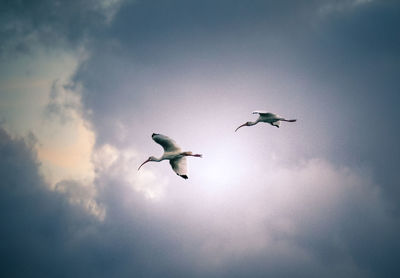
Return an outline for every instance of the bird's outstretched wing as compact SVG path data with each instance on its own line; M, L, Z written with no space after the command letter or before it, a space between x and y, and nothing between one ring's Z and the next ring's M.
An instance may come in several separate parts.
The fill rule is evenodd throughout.
M263 117L277 117L277 115L276 114L264 111L253 111L252 114L258 114Z
M166 136L161 134L157 134L153 133L152 136L152 138L154 141L162 146L165 152L177 152L181 150L174 140Z
M172 168L176 173L178 175L185 179L188 179L187 172L187 166L186 157L182 157L178 158L172 159L170 161L170 164Z

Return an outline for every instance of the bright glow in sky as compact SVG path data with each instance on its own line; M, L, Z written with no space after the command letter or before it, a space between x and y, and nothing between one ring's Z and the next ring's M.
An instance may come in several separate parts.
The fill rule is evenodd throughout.
M32 131L38 141L37 148L38 156L42 165L42 171L52 187L58 182L67 179L73 179L84 180L89 183L93 181L94 174L91 162L91 154L94 143L94 135L80 115L75 109L79 109L80 99L68 92L59 84L65 84L76 69L79 59L74 55L59 51L52 53L38 51L33 57L22 57L14 61L8 61L5 66L9 69L8 73L1 76L1 91L6 92L3 96L5 100L1 102L1 112L0 116L3 120L7 129L15 135L25 135ZM51 96L50 89L57 92L51 100L60 102L61 114L54 114L46 115ZM64 105L73 106L63 110ZM68 119L63 121L63 117Z

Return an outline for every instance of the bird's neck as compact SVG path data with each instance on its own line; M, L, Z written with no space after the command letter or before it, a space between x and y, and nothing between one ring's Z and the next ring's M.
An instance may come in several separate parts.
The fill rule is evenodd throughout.
M162 162L161 161L167 158L163 158L165 157L163 156L159 158L154 158L156 159L152 161L158 162Z

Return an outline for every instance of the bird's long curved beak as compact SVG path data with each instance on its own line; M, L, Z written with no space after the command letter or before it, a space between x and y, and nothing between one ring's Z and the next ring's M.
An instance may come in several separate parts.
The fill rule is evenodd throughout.
M150 158L148 159L141 164L138 169L138 171L139 171L141 167L145 164L150 161Z
M247 123L241 125L237 128L236 128L235 132L240 128L247 125L245 124Z

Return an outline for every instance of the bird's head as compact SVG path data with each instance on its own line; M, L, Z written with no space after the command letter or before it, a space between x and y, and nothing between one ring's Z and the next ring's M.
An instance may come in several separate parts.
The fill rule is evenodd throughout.
M240 128L245 126L249 126L253 124L251 122L247 122L243 124L238 127L235 131L235 132Z
M157 158L153 156L151 156L139 166L138 171L139 171L142 166L148 162L155 161L157 161Z

